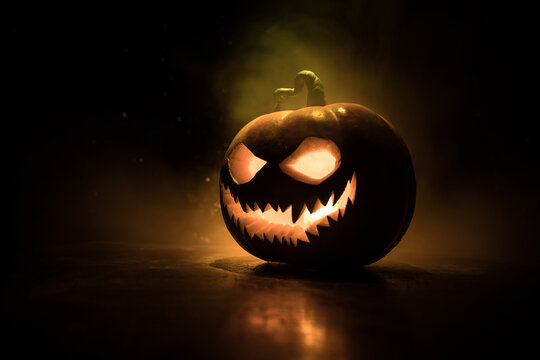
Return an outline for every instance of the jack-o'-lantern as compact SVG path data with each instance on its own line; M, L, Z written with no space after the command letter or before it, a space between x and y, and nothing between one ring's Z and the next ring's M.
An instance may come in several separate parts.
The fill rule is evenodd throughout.
M318 77L310 71L302 71L296 76L295 89L278 89L274 92L277 102L276 111L256 118L243 127L234 138L226 152L220 174L220 193L222 214L227 227L234 238L246 251L264 260L317 266L340 263L368 264L377 261L390 251L402 238L411 220L414 209L416 184L411 160L407 147L392 125L378 114L358 104L340 103L325 105L323 87ZM298 93L305 83L308 91L308 106L294 111L281 111L280 107L284 97Z

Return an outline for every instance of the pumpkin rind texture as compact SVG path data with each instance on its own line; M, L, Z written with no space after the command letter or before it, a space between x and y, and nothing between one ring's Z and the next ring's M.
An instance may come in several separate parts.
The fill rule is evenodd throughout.
M404 142L390 123L371 110L358 104L337 103L324 106L312 106L293 111L279 111L260 116L244 126L234 138L225 154L220 173L220 194L222 214L228 230L241 247L253 255L265 260L313 266L340 264L366 265L379 260L395 247L406 232L414 212L416 189L414 170L409 152ZM284 165L300 158L305 163L312 161L316 166L337 157L331 174L319 181L306 182L306 176L294 178L294 173L284 173ZM249 175L242 183L236 182L230 167L230 156L234 153L246 153L246 163L239 157L237 168L245 166ZM305 139L315 139L329 149L337 146L338 156L323 148L318 152L314 150L303 157L303 149L310 143Z

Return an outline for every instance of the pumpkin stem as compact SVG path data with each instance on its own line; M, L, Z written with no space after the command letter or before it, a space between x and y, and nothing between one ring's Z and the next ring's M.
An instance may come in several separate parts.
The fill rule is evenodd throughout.
M274 111L278 111L282 109L282 104L285 99L285 97L294 96L301 92L305 83L307 90L307 106L322 106L326 105L324 94L324 88L320 79L312 71L306 70L302 70L296 75L294 88L279 88L274 91L274 98L276 102Z

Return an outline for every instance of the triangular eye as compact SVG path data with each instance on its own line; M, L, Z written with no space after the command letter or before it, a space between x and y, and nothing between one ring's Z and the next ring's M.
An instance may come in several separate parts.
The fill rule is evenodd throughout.
M308 137L303 141L293 153L279 164L282 171L293 178L306 183L316 185L321 183L333 174L339 167L341 163L341 155L338 147L332 140L313 137Z
M228 165L231 176L237 184L243 184L249 182L266 163L266 161L254 155L244 144L239 143L232 151L228 158Z

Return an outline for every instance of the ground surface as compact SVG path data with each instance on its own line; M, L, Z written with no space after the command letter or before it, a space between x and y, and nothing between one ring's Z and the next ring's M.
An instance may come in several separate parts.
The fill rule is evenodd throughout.
M334 273L297 269L281 264L266 263L250 256L230 257L219 251L166 248L146 248L119 243L89 243L49 249L46 253L31 254L32 265L11 259L3 275L3 304L4 350L14 348L18 354L54 354L58 357L87 358L154 358L158 357L240 359L466 358L506 353L514 357L534 349L538 336L537 294L538 272L528 267L469 261L447 260L410 264L384 260L364 268Z

